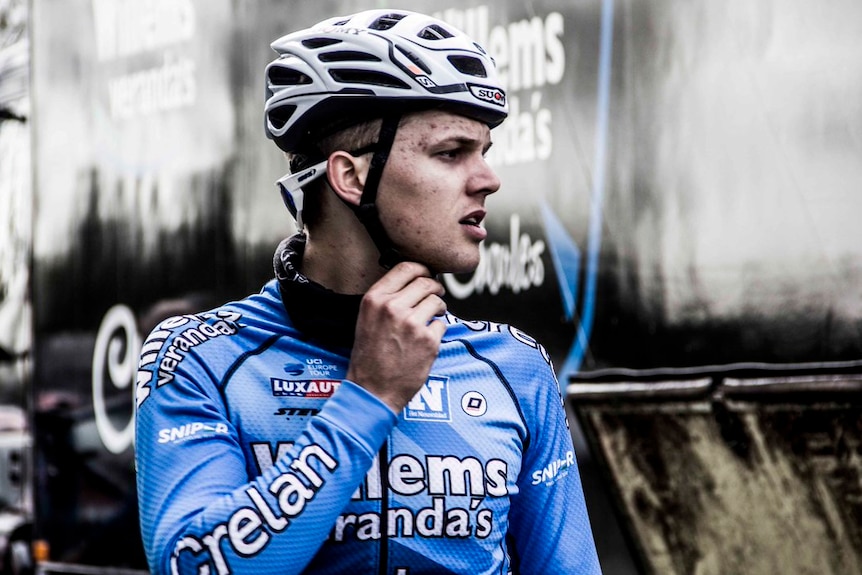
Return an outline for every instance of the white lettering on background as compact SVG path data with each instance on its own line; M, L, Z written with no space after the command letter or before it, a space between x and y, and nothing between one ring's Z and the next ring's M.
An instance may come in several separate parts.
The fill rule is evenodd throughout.
M543 86L560 84L564 77L567 59L566 48L563 39L565 28L563 15L557 12L490 27L488 5L473 8L444 10L437 16L462 30L487 49L496 62L499 76L508 93L509 117L494 133L494 148L489 152L488 160L491 165L510 165L548 159L553 151L552 118L551 110L543 106Z
M520 219L518 214L511 214L510 219L510 240L508 245L493 243L480 245L480 263L470 279L463 283L452 274L444 274L443 278L448 294L457 299L464 299L487 290L492 295L496 295L504 286L516 293L544 284L545 274L541 256L545 250L545 243L541 240L533 240L529 235L520 231Z
M197 22L194 4L189 0L92 0L97 58L108 69L107 92L110 116L116 120L123 120L191 106L197 99L196 64L192 58L181 54L173 48L178 44L191 41L196 34ZM143 65L134 57L149 56ZM156 56L157 65L152 65L152 56ZM122 61L118 68L112 65ZM121 73L112 73L117 68Z

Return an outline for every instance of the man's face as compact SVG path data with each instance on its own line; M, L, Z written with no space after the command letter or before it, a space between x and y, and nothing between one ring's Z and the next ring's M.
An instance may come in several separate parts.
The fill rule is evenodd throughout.
M485 216L485 198L499 189L500 180L486 162L484 156L491 144L489 127L483 123L444 111L427 111L409 115L399 128L379 186L377 205L381 220L392 241L407 259L420 262L439 272L470 272L479 264L479 244L486 236L486 231L480 225Z

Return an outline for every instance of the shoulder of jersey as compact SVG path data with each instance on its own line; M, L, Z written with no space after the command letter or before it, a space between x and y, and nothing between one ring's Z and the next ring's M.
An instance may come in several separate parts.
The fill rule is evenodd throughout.
M464 338L473 339L478 338L490 340L497 340L504 342L514 339L519 340L523 337L529 337L514 326L504 323L499 323L487 320L465 320L447 311L445 318L447 326L446 339L459 339Z
M444 338L449 341L462 340L470 342L479 353L488 356L501 364L506 364L511 368L531 370L546 364L553 369L549 355L543 346L533 337L514 326L487 321L471 321L463 320L447 312L446 319L448 327Z
M136 398L138 409L159 388L174 383L177 374L196 364L189 358L205 356L208 371L217 379L244 350L253 349L273 333L261 324L275 321L268 317L276 313L264 302L252 301L260 295L205 312L175 316L162 320L150 333L142 345L136 387Z
M144 355L167 345L176 345L185 351L224 336L234 336L238 334L245 334L253 338L252 332L275 333L274 328L286 329L289 322L279 300L275 300L264 290L259 294L203 312L173 316L161 321L148 336L143 346Z

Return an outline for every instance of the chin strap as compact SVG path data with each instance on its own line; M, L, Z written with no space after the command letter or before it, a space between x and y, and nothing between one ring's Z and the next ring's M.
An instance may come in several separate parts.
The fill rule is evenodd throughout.
M387 161L390 154L401 115L395 113L383 117L380 131L366 180L359 206L353 206L354 212L365 227L370 237L380 253L379 264L385 268L389 269L405 259L395 247L382 225L376 205L376 200L379 184Z
M397 129L402 116L398 113L393 113L383 117L377 142L349 153L355 156L374 151L359 206L347 203L364 226L380 254L379 262L384 268L389 269L404 259L391 240L382 225L376 205L376 201L379 184L392 147ZM276 182L285 204L297 221L298 229L302 229L303 192L302 187L326 174L327 159L313 165L286 175Z

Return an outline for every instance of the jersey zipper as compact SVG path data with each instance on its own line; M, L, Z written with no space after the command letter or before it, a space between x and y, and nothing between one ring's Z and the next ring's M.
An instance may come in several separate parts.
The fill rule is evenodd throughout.
M381 487L380 518L380 535L379 552L378 575L388 575L388 520L389 498L388 461L389 445L390 440L388 438L383 444L379 453L379 470Z

